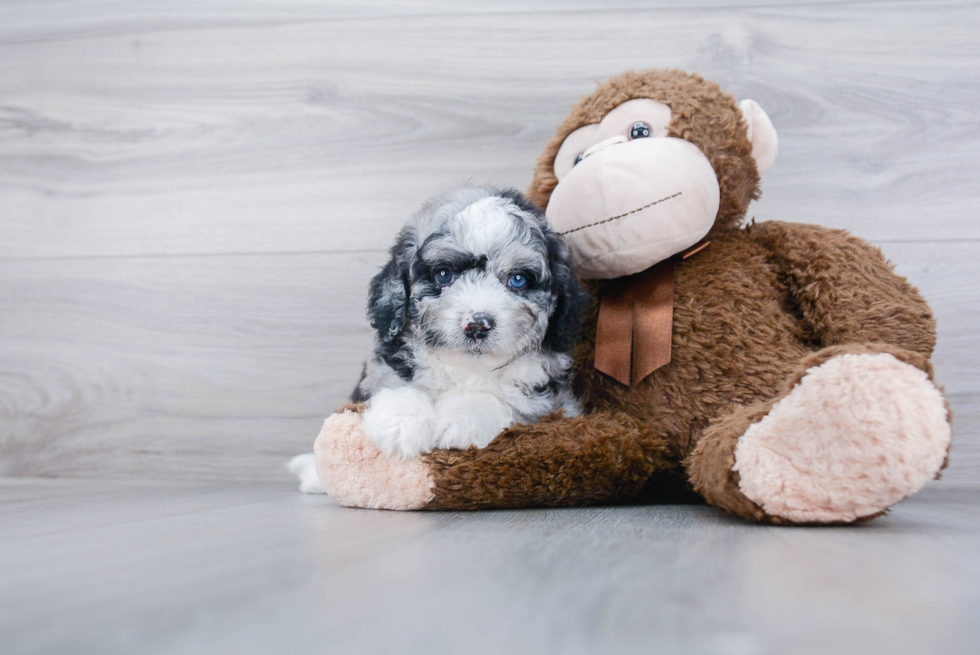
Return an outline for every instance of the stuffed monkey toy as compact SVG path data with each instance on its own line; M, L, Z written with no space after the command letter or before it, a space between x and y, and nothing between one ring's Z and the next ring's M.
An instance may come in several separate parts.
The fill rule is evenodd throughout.
M451 510L676 501L696 497L750 520L779 524L838 524L873 518L919 489L945 466L951 435L948 409L928 361L935 345L935 320L918 291L895 273L877 249L844 231L784 222L744 223L748 203L760 196L760 176L775 160L778 138L766 113L751 99L737 103L716 84L675 70L625 73L606 82L574 106L538 160L529 194L565 239L580 277L597 300L585 316L575 362L575 388L587 411L581 417L550 416L536 424L511 426L484 449L436 451L412 460L386 459L362 433L359 405L347 406L327 420L314 448L317 471L325 490L345 505L374 508Z

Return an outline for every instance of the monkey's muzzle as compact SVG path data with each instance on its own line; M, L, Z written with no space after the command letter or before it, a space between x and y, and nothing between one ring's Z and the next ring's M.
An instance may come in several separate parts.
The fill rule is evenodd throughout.
M692 246L702 239L712 227L718 211L720 195L718 180L708 160L697 146L679 138L663 137L632 140L610 139L591 148L555 188L545 213L554 230L561 233L570 250L577 274L583 278L613 279L640 272Z

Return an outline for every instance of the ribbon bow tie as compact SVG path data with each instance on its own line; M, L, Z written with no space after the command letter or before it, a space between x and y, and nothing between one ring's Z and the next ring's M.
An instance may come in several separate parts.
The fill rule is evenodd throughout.
M625 385L636 385L657 369L670 362L674 296L674 271L677 257L672 257L636 274L614 280L607 285L601 298L597 326L595 352L595 368ZM679 258L686 259L706 248L710 242L694 245Z

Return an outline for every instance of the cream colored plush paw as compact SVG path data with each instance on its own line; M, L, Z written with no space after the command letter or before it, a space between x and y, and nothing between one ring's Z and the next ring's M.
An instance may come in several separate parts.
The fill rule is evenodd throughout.
M345 506L379 509L405 510L420 509L432 500L434 483L429 476L427 466L419 459L400 459L386 458L381 452L365 435L360 414L349 410L331 416L326 420L314 446L316 469L321 483L328 494Z
M916 492L940 470L950 444L951 431L943 396L924 372L887 354L847 354L833 358L807 372L798 385L740 437L734 455L742 493L772 515L800 522L847 522L879 512Z

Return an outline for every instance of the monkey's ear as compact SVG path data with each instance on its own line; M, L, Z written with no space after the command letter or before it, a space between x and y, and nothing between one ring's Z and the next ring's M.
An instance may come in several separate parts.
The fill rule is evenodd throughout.
M381 342L392 342L405 328L409 301L410 278L408 260L408 252L412 247L413 241L404 231L391 249L391 258L381 271L370 281L367 315L371 325L376 331Z
M775 161L778 150L778 136L769 117L757 102L748 98L738 103L746 124L748 137L753 146L752 155L756 162L759 175L763 174L771 168Z

